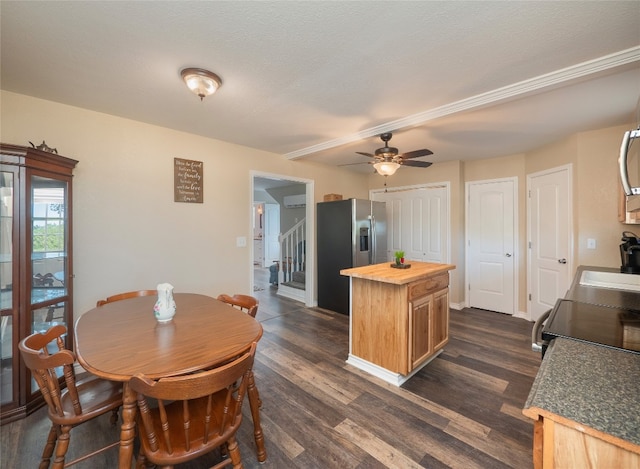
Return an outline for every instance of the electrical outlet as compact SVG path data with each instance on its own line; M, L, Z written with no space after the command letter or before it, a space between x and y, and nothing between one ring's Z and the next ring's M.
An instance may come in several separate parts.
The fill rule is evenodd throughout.
M236 240L236 246L239 247L246 247L247 245L247 238L245 237L237 237Z

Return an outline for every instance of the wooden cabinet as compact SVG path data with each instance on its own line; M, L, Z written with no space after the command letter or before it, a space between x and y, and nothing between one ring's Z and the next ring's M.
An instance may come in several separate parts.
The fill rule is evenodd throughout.
M449 320L448 274L444 274L428 281L417 282L413 287L413 292L420 292L420 296L414 297L410 294L410 304L409 308L411 329L409 335L411 345L410 350L411 364L409 372L430 358L448 342ZM412 291L411 284L408 289Z
M612 468L640 469L640 447L629 442L589 428L555 414L545 413L545 417L540 414L534 424L534 442L533 453L534 469L548 469L572 467L589 469Z
M43 400L34 382L19 356L17 345L20 340L31 333L45 331L53 324L64 324L67 328L66 344L71 349L73 318L72 310L73 296L71 216L72 173L77 161L46 151L14 145L0 144L0 270L1 364L0 419L4 423L23 417L43 404Z
M393 384L400 385L437 355L448 341L449 321L449 271L454 265L413 262L411 272L399 272L387 263L342 270L342 274L351 277L350 352L348 362Z

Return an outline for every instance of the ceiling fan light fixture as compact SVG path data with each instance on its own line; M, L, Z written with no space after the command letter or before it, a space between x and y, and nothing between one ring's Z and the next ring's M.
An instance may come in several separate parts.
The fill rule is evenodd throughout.
M206 97L215 93L222 84L222 81L219 76L214 73L204 69L196 68L186 68L181 71L181 76L188 88L195 94L200 97L201 101Z
M380 175L385 176L390 176L394 174L401 165L395 162L383 161L382 162L378 162L373 165L376 170Z

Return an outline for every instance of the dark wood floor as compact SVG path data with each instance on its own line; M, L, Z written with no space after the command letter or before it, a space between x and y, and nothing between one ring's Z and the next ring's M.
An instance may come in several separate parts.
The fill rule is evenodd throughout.
M348 317L318 308L305 308L299 303L274 296L276 288L268 285L259 271L255 280L260 289L253 293L261 300L258 317L264 328L264 335L259 344L254 369L263 405L261 412L268 456L266 463L257 464L248 404L244 409L245 417L239 435L244 468L418 468L532 468L532 422L522 416L521 411L540 363L540 355L530 351L531 323L505 315L475 309L451 310L451 340L441 355L399 389L346 364L348 349ZM1 468L37 467L49 423L43 409L24 420L1 426ZM106 416L73 431L70 453L82 452L103 440L118 439L118 428L110 427ZM117 466L117 449L76 466L80 468L111 468ZM216 454L178 468L206 468L218 459Z

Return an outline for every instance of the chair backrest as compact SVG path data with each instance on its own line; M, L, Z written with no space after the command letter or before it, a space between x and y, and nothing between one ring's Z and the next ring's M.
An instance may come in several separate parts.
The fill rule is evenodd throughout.
M173 455L182 458L180 462L187 460L183 454L193 452L195 458L206 451L204 447L213 449L223 443L230 437L234 436L242 421L242 406L253 364L256 347L255 341L248 351L232 361L212 369L192 374L152 380L141 374L134 376L129 382L130 389L138 393L139 418L141 423L140 436L143 449L152 453L145 455L154 462L153 454L166 462ZM147 397L155 399L156 408L147 402Z
M61 401L61 388L56 369L61 367L67 389L73 403L73 409L76 416L82 415L82 409L78 395L73 365L76 360L75 354L64 347L63 336L67 331L64 325L55 325L43 333L35 333L21 340L19 344L19 350L26 365L31 371L52 414L63 417L65 413ZM51 353L47 347L52 341L56 341L57 352Z
M255 318L258 310L259 301L255 297L247 295L239 294L235 294L232 296L225 294L221 294L216 298L219 300L229 304L245 312L251 316Z
M98 300L96 306L101 306L105 304L117 301L136 297L149 296L157 295L157 290L142 290L138 291L134 291L117 294L106 298L105 300Z

